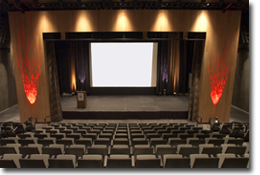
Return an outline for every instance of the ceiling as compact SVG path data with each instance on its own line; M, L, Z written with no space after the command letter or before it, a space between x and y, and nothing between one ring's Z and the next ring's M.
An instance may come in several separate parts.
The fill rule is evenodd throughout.
M90 10L98 10L121 9L187 9L191 10L195 9L216 10L220 10L224 11L229 10L240 10L244 11L249 9L249 0L0 0L0 11L4 12L13 11L19 11L23 12L28 11L51 10L81 10L85 9Z

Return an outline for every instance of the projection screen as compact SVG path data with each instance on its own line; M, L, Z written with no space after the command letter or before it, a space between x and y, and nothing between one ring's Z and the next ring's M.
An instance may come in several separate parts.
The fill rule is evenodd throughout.
M101 43L91 43L90 47L90 67L91 87L156 87L157 71L157 50L158 44L150 42L143 42L135 43L131 42Z

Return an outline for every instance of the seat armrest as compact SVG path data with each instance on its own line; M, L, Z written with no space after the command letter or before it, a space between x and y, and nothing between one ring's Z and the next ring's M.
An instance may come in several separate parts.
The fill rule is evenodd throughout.
M158 155L158 157L160 160L160 166L162 169L163 165L162 159L161 155Z
M112 154L111 153L111 146L109 146L108 149L108 155Z
M211 153L209 157L214 158L214 154L213 156Z
M131 157L131 162L133 169L135 166L135 162L133 154Z
M49 158L54 159L55 157L55 155L53 155Z
M133 155L133 148L134 147L130 146L130 155Z
M105 156L104 159L104 168L108 167L107 166L107 162L108 156Z
M29 159L29 156L31 155L27 155L23 158L25 159Z

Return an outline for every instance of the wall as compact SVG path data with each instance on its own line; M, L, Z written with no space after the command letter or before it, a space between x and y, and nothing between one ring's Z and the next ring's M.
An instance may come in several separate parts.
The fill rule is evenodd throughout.
M233 94L232 103L233 105L246 111L249 112L249 51L247 50L239 50L237 58L237 63L235 77Z
M0 87L0 111L4 110L16 104L17 104L17 100L16 89L14 73L13 64L13 59L11 55L11 52L6 49L0 49L0 82L1 80Z
M43 32L60 32L63 39L66 32L111 31L141 31L145 32L149 31L190 32L207 32L200 82L200 87L198 111L198 115L202 117L204 121L208 121L209 118L217 115L222 122L229 121L236 63L240 22L241 11L228 11L224 13L220 11L190 10L81 10L77 11L44 11L26 12L22 14L19 12L9 12L9 19L13 50L14 50L14 58L29 58L32 62L36 59L41 61L40 68L40 75L38 81L39 86L36 103L32 104L28 103L23 88L21 75L24 73L19 68L19 62L15 61L14 63L16 82L16 86L20 111L21 121L24 121L28 115L32 115L38 118L38 121L43 121L43 117L50 115L49 98L49 91L47 77L42 35ZM209 72L209 65L215 69L219 65L218 60L222 63L225 63L229 69L228 74L222 88L221 97L218 104L213 104L211 98L211 86L209 78L211 74ZM221 72L216 71L215 73L219 75ZM220 61L219 57L223 58ZM25 69L24 72L29 72Z

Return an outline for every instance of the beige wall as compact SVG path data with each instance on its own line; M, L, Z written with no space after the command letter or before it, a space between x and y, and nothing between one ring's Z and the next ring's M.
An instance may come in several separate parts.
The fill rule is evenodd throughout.
M84 10L80 11L51 11L25 12L25 14L18 12L9 12L9 19L10 25L12 46L14 51L14 58L20 55L30 54L32 60L37 54L42 61L41 68L41 72L39 80L39 90L36 103L31 106L25 96L17 64L18 63L14 62L16 82L21 121L24 121L28 115L32 115L38 118L42 122L44 117L50 114L49 99L49 94L46 69L44 59L44 52L42 36L42 32L61 32L63 37L66 32L108 31L141 31L145 32L150 31L201 32L207 32L207 35L201 76L199 102L199 114L203 119L203 121L208 121L208 118L218 115L221 121L228 121L229 119L236 62L239 33L240 19L241 12L237 11L228 11L224 13L220 11L188 10ZM227 55L230 61L231 66L231 70L228 78L221 98L218 105L213 105L210 98L210 91L208 69L208 65L212 54L217 52ZM17 39L21 27L28 41L30 49L28 49L24 52ZM226 45L230 39L230 46L225 53L225 47L221 47Z

